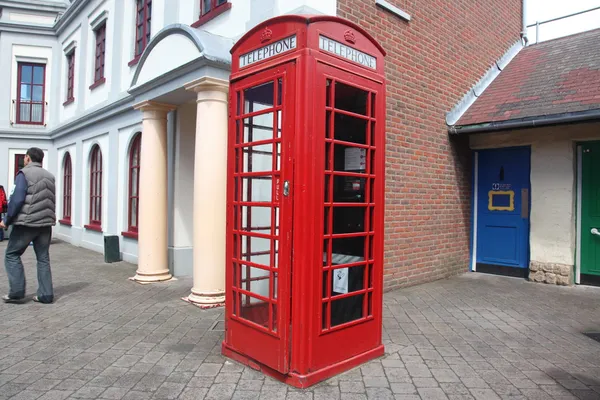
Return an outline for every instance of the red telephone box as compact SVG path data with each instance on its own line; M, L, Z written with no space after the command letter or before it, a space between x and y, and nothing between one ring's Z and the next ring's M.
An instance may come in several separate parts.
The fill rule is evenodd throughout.
M246 34L232 49L229 125L227 218L226 333L222 348L223 354L297 387L306 387L383 354L382 332L383 241L384 237L385 109L384 50L373 38L357 25L336 17L287 15L265 21Z

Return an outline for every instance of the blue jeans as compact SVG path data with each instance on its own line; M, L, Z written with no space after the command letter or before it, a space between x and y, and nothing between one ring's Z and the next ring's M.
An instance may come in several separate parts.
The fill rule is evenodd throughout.
M38 298L41 303L49 303L53 302L54 298L49 254L49 250L52 233L52 227L29 227L16 225L12 227L12 230L6 250L5 259L5 266L9 281L9 297L13 299L21 299L25 297L25 290L26 282L24 270L21 257L31 242L33 242L33 246L37 261L37 267L38 289L37 294Z

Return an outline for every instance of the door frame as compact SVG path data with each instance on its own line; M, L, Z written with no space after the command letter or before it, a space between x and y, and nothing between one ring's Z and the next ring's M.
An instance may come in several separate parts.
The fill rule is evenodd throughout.
M471 205L472 209L471 218L470 264L470 272L477 272L477 242L478 228L478 201L479 193L478 189L479 177L479 153L482 151L512 149L527 148L529 152L529 194L528 203L529 212L528 216L529 222L529 228L527 234L528 238L527 255L527 263L530 263L531 236L531 206L532 202L531 189L531 145L521 145L517 146L496 147L484 148L480 148L472 149L473 153L472 193L471 200ZM524 268L529 269L528 265Z
M582 144L577 142L576 147L577 166L576 164L576 219L575 223L576 233L575 266L575 284L580 284L581 266L581 243L582 235L581 229L582 207Z

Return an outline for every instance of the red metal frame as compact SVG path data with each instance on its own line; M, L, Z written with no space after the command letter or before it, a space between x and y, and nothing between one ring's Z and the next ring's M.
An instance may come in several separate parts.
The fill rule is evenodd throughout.
M139 214L139 178L140 170L141 148L142 133L137 133L132 140L129 153L128 205L128 228L126 232L122 232L123 236L131 238L137 238L138 234ZM132 211L134 202L136 202L135 215L135 224L132 224ZM135 195L132 189L135 187ZM136 172L135 178L134 176L134 172Z
M95 57L94 83L89 87L92 89L101 85L106 80L104 76L105 58L106 36L106 21L95 30L96 50Z
M151 33L151 24L152 0L137 0L136 5L136 37L134 47L134 59L128 63L129 66L133 66L138 62L150 39Z
M64 157L63 166L63 218L59 221L61 224L70 225L71 221L72 201L72 164L70 154L71 153L67 152Z
M66 99L62 106L64 106L73 102L74 102L74 80L75 58L75 48L66 56L67 60L67 86Z
M18 63L17 91L16 110L16 120L17 124L40 125L44 125L45 121L45 88L46 68L46 64L24 63ZM42 68L43 79L41 84L37 83L34 83L34 68ZM32 121L33 117L33 106L41 106L41 121ZM41 86L42 97L42 101L33 101L33 88ZM21 119L21 105L29 105L29 118L26 120ZM23 101L22 96L22 86L29 86L29 98ZM31 76L25 77L23 74L23 68L28 66L31 67ZM24 79L29 79L29 82L22 80Z
M89 200L89 224L84 227L87 229L101 231L102 215L102 176L103 172L102 157L102 153L99 145L95 144L91 150L90 159L90 187L89 191L90 195Z
M335 16L280 16L260 24L244 36L232 49L228 175L226 333L222 348L224 354L297 387L306 387L382 354L384 350L381 340L382 327L384 182L385 172L385 108L384 50L366 32L356 25ZM282 195L284 181L290 181L289 197L285 197L288 207L279 214L284 217L279 226L271 220L271 230L277 230L286 248L278 250L279 268L278 302L291 302L289 313L275 315L268 309L254 312L270 324L273 317L289 339L272 344L270 329L242 320L239 293L249 293L246 289L263 278L244 280L237 255L245 251L252 257L267 254L260 248L254 251L239 239L242 221L253 230L267 228L262 221L254 222L254 214L242 215L240 205L258 206L262 203L241 203L235 199L255 193L250 183L244 187L239 177L260 177L265 172L241 172L254 154L259 154L268 140L254 142L252 147L236 142L240 118L260 116L262 111L240 108L237 104L244 104L243 90L277 78L283 72L295 79L284 79L281 110L284 121L281 132L283 177L272 185L273 196ZM365 157L364 168L350 171L340 170L335 147L341 147ZM344 264L338 264L333 245L339 240L354 240L365 244L345 247L359 255ZM333 197L334 186L338 180L346 180L360 191L362 198L339 199ZM353 286L348 285L348 293L332 293L332 275L347 268L353 279ZM333 214L354 211L357 223L348 231L338 227L346 222ZM320 35L349 49L333 54L330 47L320 48ZM349 303L350 318L336 311L336 322L332 320L333 309L339 310L339 302ZM365 101L361 109L347 107L342 103L348 99ZM295 36L295 44L283 48L276 43ZM244 232L245 236L271 239L272 235ZM245 58L244 64L240 64L240 56L258 54ZM350 129L339 126L346 119ZM243 262L246 266L259 267L256 263ZM275 255L272 246L269 254L272 262ZM244 134L250 139L251 132L248 128Z

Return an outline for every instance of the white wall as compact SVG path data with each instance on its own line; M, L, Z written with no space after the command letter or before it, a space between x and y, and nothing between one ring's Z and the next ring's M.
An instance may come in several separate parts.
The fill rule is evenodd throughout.
M177 113L177 122L175 146L174 204L174 225L173 223L174 237L173 246L176 248L191 248L193 244L193 206L194 164L195 142L196 120L196 102L179 106Z
M575 142L600 139L600 125L586 124L557 127L552 127L502 133L474 135L470 137L471 148L476 149L531 145L531 179L530 246L530 260L543 263L555 263L573 265L575 260L576 238L576 159Z

